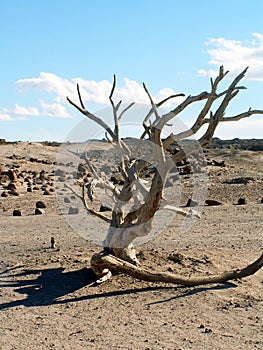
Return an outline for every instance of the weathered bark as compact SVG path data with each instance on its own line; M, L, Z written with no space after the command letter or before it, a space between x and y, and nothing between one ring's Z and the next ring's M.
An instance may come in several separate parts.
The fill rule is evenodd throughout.
M123 178L124 184L121 189L114 186L110 181L100 178L84 154L86 163L95 178L87 185L83 182L81 186L81 194L74 193L81 198L86 209L92 214L109 223L109 229L104 244L104 254L95 254L91 260L91 265L97 275L102 276L104 280L110 277L110 271L123 272L140 279L188 285L193 285L225 282L230 279L241 278L254 273L262 267L262 255L256 262L241 270L233 271L217 276L189 279L167 273L150 272L135 266L139 263L132 243L136 238L148 235L151 230L154 216L158 209L173 210L184 216L192 215L200 218L200 213L191 209L187 210L175 207L172 203L167 203L163 197L164 188L169 171L177 163L184 160L199 148L209 144L219 123L227 121L236 121L254 114L263 114L263 110L254 110L250 109L246 112L230 117L225 117L226 109L231 101L244 87L237 85L246 74L247 68L232 81L227 89L221 92L217 92L220 83L225 77L228 72L224 72L223 66L220 66L218 77L214 81L211 79L211 91L201 93L195 96L189 96L175 108L160 116L158 108L171 98L184 96L184 94L172 95L158 103L154 102L145 84L143 86L152 107L142 122L144 129L134 154L121 137L119 124L122 117L127 110L132 107L133 103L120 112L121 101L115 104L113 98L116 85L116 76L109 97L111 103L115 126L113 129L101 119L86 110L78 87L79 105L67 98L71 104L87 117L105 129L107 141L115 146L120 158L119 170ZM161 136L164 126L193 103L204 100L204 105L195 122L191 128L175 135L171 135L163 141ZM93 193L91 189L95 191L97 186L111 191L114 202L111 219L91 209L89 204L93 199ZM179 145L176 153L167 155L166 150L172 143L176 143L197 133L203 125L207 125L205 132L199 139L197 143L190 143L183 147ZM147 164L154 160L156 164L155 171L148 186L144 184L140 174ZM151 152L143 159L139 159L136 151L145 140L151 143ZM131 204L132 209L124 211L127 203ZM213 113L214 102L220 100Z

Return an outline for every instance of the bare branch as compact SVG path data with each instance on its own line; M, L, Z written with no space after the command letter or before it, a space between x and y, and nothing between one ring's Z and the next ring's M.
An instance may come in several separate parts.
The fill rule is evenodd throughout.
M77 84L77 90L80 103L82 108L85 109L85 108L81 95L80 91L79 84Z
M80 106L79 106L75 103L68 97L67 96L67 101L72 105L84 115L99 125L107 131L114 140L116 138L114 133L111 129L110 126L101 119L88 111Z
M98 254L93 254L91 261L91 266L94 270L99 269L108 269L111 271L115 271L119 273L124 273L138 279L151 282L161 282L187 286L194 286L210 284L217 283L223 283L227 282L231 280L241 279L254 274L258 271L263 267L263 253L259 258L249 265L241 269L238 269L222 273L223 274L201 277L191 277L189 278L167 272L156 272L147 270L137 266L131 263L118 258L109 254L106 255L102 253Z
M210 96L212 95L207 92L203 92L198 95L194 96L189 96L180 104L174 109L161 117L161 118L154 126L160 130L162 130L162 129L164 126L166 124L173 118L180 113L188 106L194 102L200 101L206 99Z
M64 186L72 191L72 193L82 201L87 211L91 214L98 217L99 218L108 223L112 222L111 221L111 220L100 213L94 210L89 207L86 200L85 189L85 184L82 185L82 195L81 195L75 191L72 187L65 183Z
M96 171L89 160L87 156L86 151L84 154L84 158L88 166L94 177L94 178L98 180L99 178L99 177Z
M148 96L151 103L152 109L152 110L155 115L156 120L160 119L160 118L157 108L156 104L154 103L150 93L149 92L147 88L145 83L143 83L143 86L145 91Z
M114 77L113 84L109 97L110 101L112 101L113 94L116 86L116 76L114 73L113 79Z
M192 216L196 217L200 219L201 217L200 213L190 208L191 209L185 209L179 208L169 204L165 204L165 202L161 202L160 209L168 210L173 211L181 215L186 217L190 217Z
M136 102L133 102L129 104L120 114L118 118L119 122L123 116L135 103Z
M223 118L222 120L223 122L232 121L238 121L244 118L250 117L251 115L258 114L263 114L263 110L252 110L251 107L248 111L234 116L228 117Z

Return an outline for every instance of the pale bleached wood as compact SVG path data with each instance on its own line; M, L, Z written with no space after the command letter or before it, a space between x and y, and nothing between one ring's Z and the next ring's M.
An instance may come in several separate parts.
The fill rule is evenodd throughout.
M101 254L94 254L91 260L91 266L94 270L99 269L101 272L104 268L112 271L129 275L137 279L152 282L156 282L169 283L179 285L188 286L188 287L201 285L212 284L225 283L232 280L241 279L253 275L263 267L263 254L255 261L243 268L231 270L218 275L203 276L195 277L185 277L167 272L159 272L148 270L118 258L109 254L99 253Z
M75 104L68 97L68 101L82 113L105 129L108 141L116 147L120 153L121 161L120 169L124 179L124 185L119 189L114 188L105 181L104 187L101 179L97 178L93 171L95 178L91 184L95 188L100 186L111 190L115 201L110 222L110 226L104 243L107 254L95 254L92 259L91 266L98 275L102 276L102 280L108 279L110 271L124 272L134 277L151 281L159 281L186 285L190 286L201 284L226 282L230 279L241 278L254 273L262 267L262 256L252 264L241 270L231 271L218 276L204 277L189 279L167 273L158 273L147 271L134 266L138 261L132 244L135 238L146 236L150 232L153 219L156 212L161 209L174 211L183 216L194 216L200 218L200 213L192 209L184 209L175 207L172 203L165 203L163 196L164 187L170 169L177 163L185 159L192 153L209 144L219 123L230 121L237 121L255 114L263 114L262 110L250 110L230 117L225 116L228 105L244 87L238 85L247 72L247 68L234 78L226 90L218 92L219 85L228 73L221 65L218 75L214 80L210 78L211 92L205 91L197 95L187 97L173 109L162 115L158 110L161 105L172 98L185 95L179 94L170 96L159 103L155 103L147 87L143 84L144 89L150 101L151 107L142 123L145 130L141 136L136 151L136 155L145 137L153 145L151 151L144 159L134 162L132 153L127 145L120 137L120 120L124 114L134 104L131 104L120 113L121 101L115 104L113 98L116 86L116 78L115 74L109 98L112 106L115 127L114 131L103 121L86 110L81 97L79 86L77 86L80 105ZM188 107L192 104L204 100L204 105L191 128L175 135L171 134L164 142L161 137L163 128ZM171 144L189 137L198 132L204 125L208 126L197 142L187 144L173 155L167 156L164 150ZM155 172L147 185L142 183L140 177L141 170L154 159L156 161ZM91 212L87 202L86 193L82 187L83 202L87 210ZM133 204L129 212L125 212L125 207L127 203ZM105 220L103 214L100 219ZM211 110L215 105L215 111ZM93 214L99 217L98 213ZM116 256L109 255L111 253Z

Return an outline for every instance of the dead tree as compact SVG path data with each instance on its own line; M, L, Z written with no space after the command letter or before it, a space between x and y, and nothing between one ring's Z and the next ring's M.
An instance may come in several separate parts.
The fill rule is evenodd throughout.
M152 155L156 164L153 175L146 186L140 175L146 165L147 161L139 159L134 159L134 155L125 141L120 136L120 120L128 109L132 107L133 103L120 112L121 101L116 104L113 99L116 83L115 75L109 98L112 108L114 120L114 128L110 127L107 123L87 110L84 105L78 84L77 89L79 100L79 105L67 97L68 102L87 117L105 129L105 134L108 141L115 146L120 155L120 164L119 169L123 179L123 185L119 188L109 181L101 180L90 162L86 157L87 164L93 175L93 180L87 184L83 182L80 196L88 212L109 223L109 228L102 252L93 255L91 259L91 266L95 273L100 277L100 281L104 281L111 276L111 271L122 272L143 280L166 282L190 286L211 283L219 283L253 274L263 266L263 255L250 265L241 270L227 272L221 275L188 279L168 273L151 272L141 268L132 242L137 238L146 236L150 231L154 215L160 209L172 210L184 216L199 216L199 213L190 208L186 209L176 207L165 201L163 193L167 175L174 164L184 160L196 150L196 144L190 143L183 149L179 147L175 153L167 155L166 149L172 144L188 138L199 131L205 125L205 133L198 139L198 143L202 148L209 144L219 123L233 121L237 121L255 114L263 114L263 110L250 110L231 117L225 117L226 110L230 102L244 87L238 85L246 73L247 68L236 77L230 84L227 89L221 92L217 92L220 83L225 77L227 73L221 65L218 75L213 81L211 77L211 91L203 92L195 96L189 96L168 113L160 114L160 107L170 99L184 96L184 94L173 95L157 103L153 99L145 84L143 86L150 102L150 109L142 123L144 130L139 140L149 140L152 144ZM167 125L187 107L198 101L204 101L203 107L192 127L176 135L172 134L163 141L162 136L163 128ZM104 188L111 191L115 203L110 219L91 208L90 203L96 187ZM133 203L128 211L124 211L126 203ZM216 108L213 113L211 107Z

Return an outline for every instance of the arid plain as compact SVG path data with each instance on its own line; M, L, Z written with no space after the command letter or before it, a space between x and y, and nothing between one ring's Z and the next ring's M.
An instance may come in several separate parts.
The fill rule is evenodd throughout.
M235 280L230 283L189 288L166 284L143 282L124 275L117 275L102 285L94 285L95 277L89 267L89 260L92 254L100 249L94 242L88 241L70 226L66 216L62 214L58 204L55 183L58 146L54 144L17 142L0 144L1 165L0 204L0 312L0 346L1 350L80 349L172 350L205 349L263 349L263 270L242 280ZM215 274L228 270L245 266L261 255L263 247L263 150L237 140L231 144L217 142L204 153L208 163L209 180L207 198L221 203L221 205L204 205L201 217L186 233L181 231L183 217L175 216L162 233L138 248L139 256L142 266L162 271L170 271L187 276ZM180 205L184 206L191 195L191 176L181 173L180 180L183 185ZM12 182L9 170L15 170L17 178ZM51 236L57 243L57 247L51 249ZM69 204L74 208L74 198L69 198ZM14 210L18 210L18 216L14 216ZM45 209L38 203L43 201ZM9 184L16 181L16 186Z

